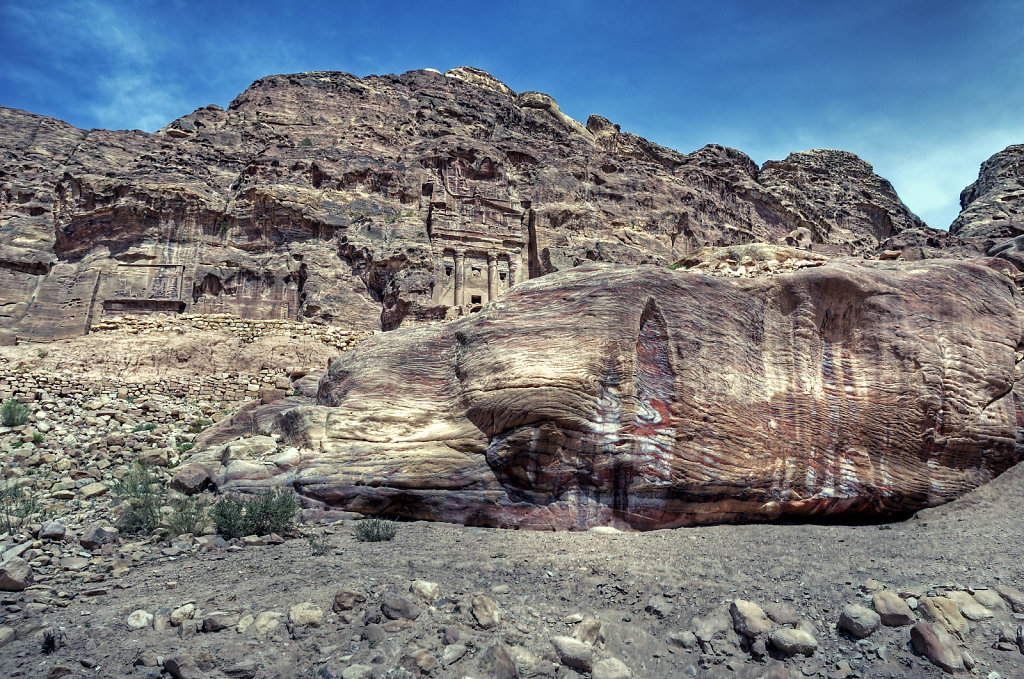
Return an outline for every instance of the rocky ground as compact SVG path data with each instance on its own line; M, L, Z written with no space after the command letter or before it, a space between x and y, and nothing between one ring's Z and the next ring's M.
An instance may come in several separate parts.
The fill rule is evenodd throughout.
M0 675L14 677L478 677L902 677L939 677L947 670L990 679L1024 677L1024 564L1019 511L1024 494L1024 466L1019 465L994 482L949 505L927 510L906 521L875 525L742 525L627 533L603 529L577 534L509 531L420 522L399 523L392 541L360 542L355 538L360 516L306 507L292 528L278 534L223 541L208 529L198 536L134 535L116 528L127 504L117 487L139 457L151 461L163 500L165 524L176 494L166 484L205 425L239 406L158 395L131 401L114 394L56 396L33 404L31 421L21 427L0 429L0 473L4 478L6 522L0 534ZM65 350L56 342L47 357Z

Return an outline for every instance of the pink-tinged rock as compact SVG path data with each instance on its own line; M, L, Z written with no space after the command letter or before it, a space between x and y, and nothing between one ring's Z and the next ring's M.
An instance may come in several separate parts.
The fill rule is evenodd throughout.
M1015 350L1024 335L1014 285L1003 274L970 262L833 262L767 278L730 279L650 267L587 266L522 284L479 313L455 322L376 335L334 362L320 384L317 403L281 410L277 426L299 453L278 466L273 451L246 459L260 470L225 481L222 489L246 491L286 483L313 499L353 511L497 526L579 529L600 525L648 529L712 523L842 515L865 517L892 516L948 501L989 480L1018 461L1017 425L1024 417L1015 407ZM221 460L226 447L213 447L192 459Z
M962 655L952 635L942 626L942 625L922 621L913 626L910 631L913 648L935 665L950 673L954 673L965 669Z

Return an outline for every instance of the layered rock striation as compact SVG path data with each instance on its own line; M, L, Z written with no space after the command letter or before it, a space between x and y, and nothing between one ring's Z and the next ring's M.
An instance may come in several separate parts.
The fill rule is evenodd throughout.
M0 330L30 340L82 335L103 316L144 313L227 313L248 318L305 319L364 329L388 329L423 321L456 317L491 300L521 282L591 261L668 265L699 247L777 241L831 253L870 254L899 234L914 234L912 246L939 237L906 209L890 185L851 153L806 151L760 168L739 151L712 145L684 155L628 133L597 115L584 125L563 114L552 97L536 92L516 93L488 73L460 67L444 74L429 70L361 79L341 72L321 72L273 76L256 81L227 107L206 106L154 133L78 129L59 121L11 109L0 111Z
M978 179L964 190L960 195L961 212L949 228L950 234L999 241L1024 235L1024 144L1010 146L986 160L981 166Z
M507 527L581 529L599 525L649 529L718 522L838 516L886 517L945 502L985 482L1022 458L1017 438L1022 409L1014 393L1023 332L1016 288L1005 275L979 263L939 260L917 263L836 260L788 273L750 278L717 277L656 267L590 265L523 284L467 319L375 336L333 363L320 383L316 404L275 403L276 429L285 435L284 447L268 439L214 444L184 467L182 475L206 475L223 490L254 491L283 482L315 501L362 512Z

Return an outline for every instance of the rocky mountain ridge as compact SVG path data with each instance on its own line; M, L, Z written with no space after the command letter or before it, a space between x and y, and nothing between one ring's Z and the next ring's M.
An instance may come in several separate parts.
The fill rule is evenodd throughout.
M11 109L0 109L4 132L0 147L0 324L8 338L49 339L81 335L106 315L155 312L229 313L244 317L318 320L353 328L384 329L462 315L525 280L590 261L668 264L703 246L762 242L785 243L831 254L871 255L896 247L908 258L980 252L987 244L928 228L901 203L892 186L855 155L839 151L805 151L759 167L741 152L712 144L687 155L649 142L594 114L585 126L562 114L552 97L536 92L516 93L483 70L459 67L444 74L430 70L361 78L332 71L260 78L225 109L207 105L155 132L80 130L59 121Z

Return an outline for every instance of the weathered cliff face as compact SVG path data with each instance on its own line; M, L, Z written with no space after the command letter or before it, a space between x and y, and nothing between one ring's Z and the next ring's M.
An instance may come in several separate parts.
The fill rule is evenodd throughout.
M586 266L525 283L467 319L376 336L331 364L314 404L278 403L272 413L289 449L235 442L200 453L182 474L207 473L222 489L249 490L284 482L327 504L365 512L500 526L576 529L605 524L647 529L716 522L834 515L883 516L945 502L993 477L1022 458L1016 428L1022 411L1013 394L1023 333L1015 285L1003 274L981 264L940 260L918 263L799 260L796 272L750 278L717 277L656 267ZM751 249L747 266L778 266L779 262Z
M998 240L1015 237L1024 234L1024 145L1012 145L988 159L982 164L977 181L965 188L960 197L961 212L949 229L950 233L959 236Z
M76 129L59 121L0 108L0 326L19 336L40 339L79 335L102 315L161 311L228 312L246 317L320 319L357 328L392 328L413 322L457 316L523 281L591 261L668 264L700 246L782 241L832 252L873 253L884 239L925 229L867 164L846 153L815 151L800 153L761 169L739 151L710 145L686 156L627 133L597 115L584 126L563 114L549 96L534 92L517 94L482 70L459 68L445 74L429 71L360 79L344 73L310 73L261 78L224 110L210 105L154 133Z

